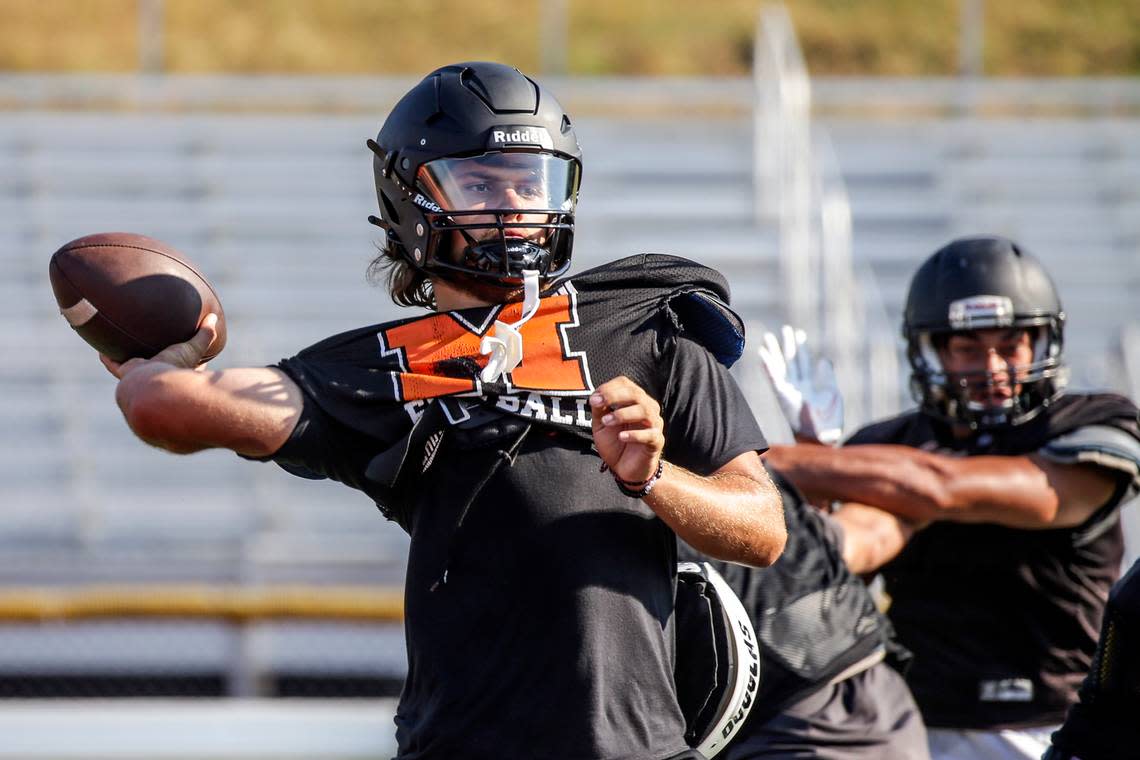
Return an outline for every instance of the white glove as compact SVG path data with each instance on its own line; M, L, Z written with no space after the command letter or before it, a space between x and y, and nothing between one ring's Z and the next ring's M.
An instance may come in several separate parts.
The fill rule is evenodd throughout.
M773 333L765 333L759 352L764 367L773 384L783 412L797 437L812 439L828 445L837 444L842 434L844 414L842 396L836 382L833 366L827 358L821 358L813 364L811 352L807 345L805 332L786 325L782 328L783 346Z

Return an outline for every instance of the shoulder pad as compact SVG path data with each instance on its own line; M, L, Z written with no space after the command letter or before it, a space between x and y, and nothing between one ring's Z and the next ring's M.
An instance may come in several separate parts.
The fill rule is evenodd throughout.
M710 292L696 290L679 294L670 299L670 306L676 314L684 332L695 338L725 367L731 367L743 354L745 343L744 324L738 315L725 303Z
M724 276L715 270L684 258L661 254L642 254L613 261L578 274L568 279L580 293L606 294L620 299L617 303L654 312L664 309L675 327L703 346L724 366L731 367L743 354L745 339L744 321L730 308L730 289ZM548 291L559 287L563 281L559 281L548 287Z
M1089 463L1124 473L1133 478L1140 478L1140 441L1120 429L1104 425L1090 425L1075 430L1053 439L1040 449L1038 453L1051 461L1063 464Z
M582 288L655 288L669 290L700 288L712 292L721 300L727 303L731 300L728 282L720 272L683 257L661 254L640 254L615 260L574 275L568 278Z

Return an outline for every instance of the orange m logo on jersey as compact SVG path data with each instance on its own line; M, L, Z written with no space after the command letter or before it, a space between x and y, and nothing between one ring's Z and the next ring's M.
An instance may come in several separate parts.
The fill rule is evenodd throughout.
M455 312L433 315L384 329L378 335L384 354L397 353L401 371L397 377L397 394L402 402L445 396L480 393L482 386L477 375L489 358L480 353L480 342L497 319L513 323L521 318L522 303L511 303L499 310L491 309L482 324L474 324ZM586 353L570 351L566 329L577 326L576 293L569 287L567 291L542 298L537 312L520 328L523 339L523 360L508 376L508 390L537 391L552 395L583 395L592 390Z

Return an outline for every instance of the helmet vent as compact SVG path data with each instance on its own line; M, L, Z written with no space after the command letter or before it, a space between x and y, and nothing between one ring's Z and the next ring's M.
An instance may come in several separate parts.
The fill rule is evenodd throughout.
M572 124L568 116L564 114L562 120L560 129L562 134L566 134L568 132L572 129Z
M494 114L536 113L538 106L538 86L515 69L505 66L495 65L482 67L478 69L467 65L459 74L459 85L475 96Z
M483 86L481 82L476 78L473 71L469 68L464 68L460 74L459 79L462 86L472 92L477 97L492 111L496 110L492 102L489 94Z
M441 102L441 88L442 84L440 75L436 75L433 79L433 90L435 105L435 111L425 119L425 123L429 124L439 116L442 115L443 108Z

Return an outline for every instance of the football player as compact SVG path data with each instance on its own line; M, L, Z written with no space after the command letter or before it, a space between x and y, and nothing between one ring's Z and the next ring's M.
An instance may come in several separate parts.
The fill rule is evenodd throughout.
M765 566L778 556L786 539L779 498L758 457L767 444L726 369L744 346L740 320L726 307L727 285L718 273L670 256L637 255L568 279L582 158L571 120L548 91L515 69L495 63L464 63L435 70L399 101L370 145L385 242L379 262L395 301L432 307L434 313L336 335L273 367L194 371L212 336L212 320L189 342L168 348L153 359L105 364L120 379L116 398L132 430L143 440L179 453L224 446L249 459L272 460L299 476L332 478L366 494L411 535L405 591L408 673L395 718L399 758L692 758L673 681L674 643L673 604L677 535L712 557Z
M1080 701L1071 708L1064 724L1052 737L1052 747L1042 760L1128 760L1135 757L1140 746L1140 723L1136 719L1140 698L1140 559L1110 592L1094 663L1079 691Z
M1064 393L1066 374L1062 358L1064 314L1053 282L1036 258L1011 240L986 235L955 240L932 255L914 275L906 302L904 328L918 409L859 430L840 448L821 446L774 447L767 459L815 501L858 501L918 523L928 523L883 570L891 617L902 643L915 654L908 680L926 720L933 758L1040 758L1091 663L1109 588L1118 576L1123 551L1118 507L1140 489L1140 436L1135 405L1117 395Z
M928 758L927 739L921 715L900 673L909 661L909 653L899 645L889 622L858 575L876 569L902 547L913 528L906 521L854 504L829 515L811 506L787 480L774 471L773 479L782 494L788 538L782 557L769 568L751 568L724 562L711 563L743 603L759 640L760 688L750 714L722 753L728 760L809 757L825 760L921 760ZM769 444L793 444L793 432L780 410L786 404L763 375L754 381L752 403ZM830 403L816 397L816 408L833 410L827 419L817 418L810 428L813 439L829 439L829 431L842 429L842 412L836 390ZM681 558L700 561L701 556L682 544Z

